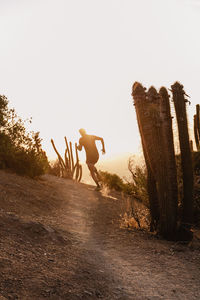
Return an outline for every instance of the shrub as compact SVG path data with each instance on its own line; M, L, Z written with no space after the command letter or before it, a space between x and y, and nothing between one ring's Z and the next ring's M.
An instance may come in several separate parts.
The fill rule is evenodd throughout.
M123 191L124 187L124 185L123 181L117 174L113 174L108 172L103 171L99 171L100 178L100 182L107 187L112 190L121 191Z
M143 203L146 207L149 207L148 193L147 190L147 173L146 168L143 164L139 166L135 164L134 158L129 158L128 164L128 168L131 174L132 179L131 181L127 183L128 189L128 193L133 196L138 200Z
M27 122L18 117L14 109L9 109L8 104L8 99L4 96L0 96L0 168L3 169L8 168L12 170L21 175L26 175L31 177L35 177L44 174L48 170L49 166L48 160L46 154L42 149L41 144L41 139L39 136L39 132L27 132L27 131L25 126ZM29 119L28 122L32 122Z
M60 167L59 160L57 159L56 161L50 162L50 166L49 171L48 173L52 175L60 177L61 172Z
M107 172L99 171L102 184L107 187L111 190L119 191L123 193L125 197L123 197L124 201L124 212L122 212L121 225L123 227L132 227L145 229L150 226L149 204L147 190L147 176L145 167L141 166L134 165L134 160L130 157L128 164L128 168L131 173L132 177L130 181L125 181L120 178L117 174L112 174Z
M131 173L132 177L130 181L125 181L118 176L117 174L113 174L108 172L102 171L99 172L100 176L100 180L102 184L106 186L110 189L113 190L120 191L135 198L139 201L143 203L146 207L149 207L148 195L147 190L147 175L146 170L144 166L140 166L134 165L134 160L130 157L128 164L128 168Z

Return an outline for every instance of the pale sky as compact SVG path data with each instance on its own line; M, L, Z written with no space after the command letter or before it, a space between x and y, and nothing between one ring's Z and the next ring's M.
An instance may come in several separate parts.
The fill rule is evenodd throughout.
M163 85L168 88L178 79L185 87L186 93L190 95L192 104L189 110L189 115L191 119L195 109L195 104L200 103L199 85L200 79L200 0L0 0L0 36L1 40L0 55L0 94L4 94L8 97L11 106L15 108L20 116L24 118L33 116L33 129L40 132L43 142L43 146L50 158L56 157L49 141L53 137L59 150L64 150L64 135L73 142L79 139L78 129L84 127L88 133L102 136L105 141L107 153L105 157L109 157L126 153L137 153L140 148L140 141L134 108L132 104L131 90L133 82L138 81L147 87L154 85L157 89Z

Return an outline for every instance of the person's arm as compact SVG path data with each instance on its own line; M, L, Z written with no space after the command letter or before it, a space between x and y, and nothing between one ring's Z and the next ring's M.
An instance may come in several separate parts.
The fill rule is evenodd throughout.
M101 150L103 155L104 153L105 155L105 146L103 138L95 136L95 140L100 140L102 144L102 150Z
M79 141L79 146L78 144L77 148L80 152L82 149L82 144L80 139Z

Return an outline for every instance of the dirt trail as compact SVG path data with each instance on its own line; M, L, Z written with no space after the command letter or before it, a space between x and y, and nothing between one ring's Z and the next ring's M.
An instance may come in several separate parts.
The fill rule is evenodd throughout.
M63 185L62 191L69 200L63 208L62 227L74 235L79 241L86 254L85 258L91 265L91 270L102 273L109 277L112 288L113 298L129 299L200 299L200 291L196 287L200 284L200 266L191 265L192 261L187 261L180 255L174 255L173 248L173 244L160 241L159 242L146 236L146 241L147 245L143 245L144 240L140 241L141 237L137 233L120 230L118 223L121 204L117 207L119 199L107 198L102 197L101 193L88 189L84 186L69 183ZM177 250L183 252L187 251L184 247ZM199 273L194 276L195 269ZM157 246L160 249L156 250Z
M21 278L21 291L15 280L16 288L11 290L4 284L0 285L1 296L10 299L115 299L200 299L200 252L198 247L190 247L177 243L163 241L145 232L133 230L127 231L119 227L121 209L124 203L118 194L116 198L110 197L105 197L99 192L94 191L93 187L64 180L50 176L46 176L43 182L38 183L30 189L32 181L28 181L29 186L23 192L26 197L29 190L30 200L23 203L23 208L18 209L18 204L11 206L10 221L18 222L23 234L23 241L26 237L24 233L28 229L28 237L32 231L33 235L29 243L33 246L28 255L25 243L17 244L19 250L27 260L22 271L22 265L18 261L14 262L21 268L14 276ZM45 198L49 200L45 212L39 214ZM6 205L3 200L2 217L7 218ZM20 238L19 233L12 233L12 243L15 236L16 244ZM40 252L38 256L38 245L34 253L36 239L39 244ZM12 183L8 194L14 193ZM40 263L32 266L33 258ZM30 203L32 203L32 213L30 213ZM42 224L42 229L38 229L38 224ZM13 280L11 271L8 277ZM15 178L15 183L21 186L22 182L17 183ZM7 195L7 202L11 199ZM24 278L29 277L31 282ZM15 259L16 253L11 257ZM10 178L14 181L13 174ZM31 195L35 195L35 201ZM0 268L2 262L0 257Z

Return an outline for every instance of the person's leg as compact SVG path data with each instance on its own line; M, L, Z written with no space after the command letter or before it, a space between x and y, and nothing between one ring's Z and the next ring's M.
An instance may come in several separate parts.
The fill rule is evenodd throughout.
M98 172L95 166L93 166L95 165L91 163L87 163L88 167L88 168L90 171L92 177L98 188L99 187L100 187L98 178L99 176Z
M96 167L94 166L95 173L97 178L98 182L100 182L100 177L99 172L98 172Z

